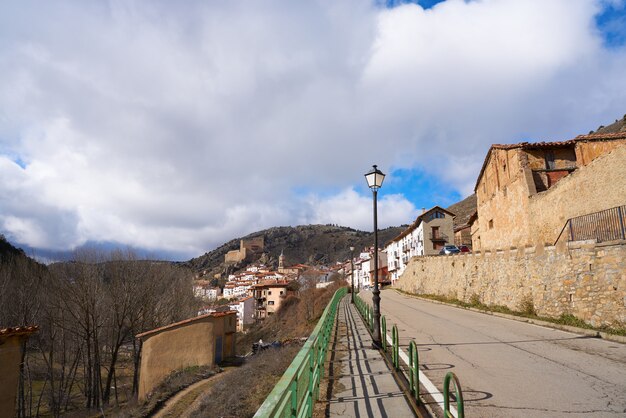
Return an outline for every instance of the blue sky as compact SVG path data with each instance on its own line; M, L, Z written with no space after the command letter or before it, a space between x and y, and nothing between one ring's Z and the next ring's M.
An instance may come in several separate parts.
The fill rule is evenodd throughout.
M422 207L447 206L471 193L489 144L569 139L615 121L626 113L626 0L554 0L542 2L504 0L417 2L362 0L303 2L190 1L185 6L165 1L145 2L79 1L1 3L0 8L0 197L0 232L15 243L48 256L89 244L108 248L117 245L172 259L187 259L212 249L233 238L276 225L330 223L371 230L371 195L362 176L375 163L389 176L380 192L379 221L381 227L411 223Z

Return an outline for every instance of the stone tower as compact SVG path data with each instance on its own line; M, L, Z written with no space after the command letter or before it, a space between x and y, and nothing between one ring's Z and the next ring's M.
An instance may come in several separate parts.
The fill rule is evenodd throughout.
M285 257L282 249L279 258L279 262L278 267L279 269L283 269L284 267L284 263Z

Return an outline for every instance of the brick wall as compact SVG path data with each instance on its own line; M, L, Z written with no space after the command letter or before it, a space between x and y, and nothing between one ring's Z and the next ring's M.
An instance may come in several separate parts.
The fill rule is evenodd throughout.
M596 244L594 240L573 243L561 243L557 246L543 246L450 256L414 257L395 286L409 292L419 294L434 294L452 297L468 302L477 294L482 303L489 305L504 305L513 310L520 310L524 300L531 298L538 315L555 318L566 312L596 326L626 326L626 241Z

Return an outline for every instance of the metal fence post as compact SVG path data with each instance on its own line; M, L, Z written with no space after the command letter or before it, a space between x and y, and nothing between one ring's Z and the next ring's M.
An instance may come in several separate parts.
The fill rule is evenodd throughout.
M395 368L397 371L399 368L399 339L397 326L395 324L392 328L392 361Z
M381 338L382 348L386 351L387 346L387 342L386 335L387 337L386 329L387 331L386 323L386 319L384 315L382 315L381 318L381 331L382 333Z
M618 207L618 213L620 224L621 230L622 240L626 239L625 229L624 224L623 217L623 213L622 209L625 207Z
M462 392L460 384L458 379L456 375L452 372L448 372L445 377L444 380L443 397L444 395L444 414L446 418L454 418L450 411L449 392L450 381L453 380L455 387L455 393L457 405L457 418L464 418L464 409Z
M417 349L415 341L411 340L409 347L409 380L411 393L413 394L418 404L420 403L419 392L419 358Z

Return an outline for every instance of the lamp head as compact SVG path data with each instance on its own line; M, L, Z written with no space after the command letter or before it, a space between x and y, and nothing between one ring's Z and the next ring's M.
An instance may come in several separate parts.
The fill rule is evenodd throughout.
M373 165L373 169L369 172L365 174L366 179L368 184L368 187L374 191L376 191L382 186L385 176L385 174L377 168L377 165Z

